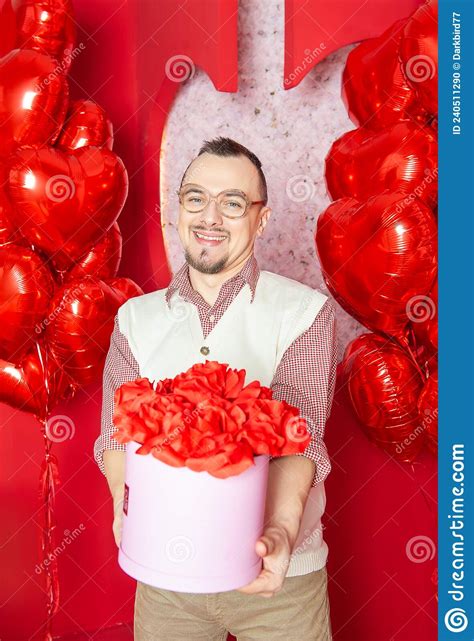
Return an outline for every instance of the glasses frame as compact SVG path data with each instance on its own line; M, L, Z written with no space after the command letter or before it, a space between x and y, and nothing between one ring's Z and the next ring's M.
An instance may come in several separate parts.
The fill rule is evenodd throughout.
M216 196L212 196L207 189L197 184L192 183L188 183L176 190L176 192L180 203L187 212L191 214L195 214L200 213L205 210L208 205L214 200L218 208L219 213L223 216L229 219L239 219L244 217L247 213L250 207L255 204L259 204L266 205L266 200L251 201L243 191L235 189L226 189L219 192ZM231 192L244 198L246 205L244 212L237 216L230 216L220 211L217 200L223 194L227 193ZM184 205L182 199L182 192L184 188L195 187L208 196L209 200L200 210L191 212Z

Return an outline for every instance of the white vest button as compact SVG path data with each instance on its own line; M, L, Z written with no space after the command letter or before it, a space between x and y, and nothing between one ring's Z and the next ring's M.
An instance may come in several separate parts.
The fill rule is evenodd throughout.
M200 349L201 354L206 355L208 355L210 350L209 351L209 347L205 346L202 346Z

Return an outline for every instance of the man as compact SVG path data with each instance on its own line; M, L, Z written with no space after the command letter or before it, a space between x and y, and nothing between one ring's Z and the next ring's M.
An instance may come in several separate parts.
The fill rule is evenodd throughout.
M263 558L263 570L255 580L240 589L212 594L191 594L163 590L138 582L135 603L135 641L216 641L226 639L228 630L240 641L327 641L331 639L326 569L327 547L322 535L321 517L325 508L324 480L331 468L323 438L325 424L331 409L336 371L335 313L333 303L323 294L293 280L260 269L254 256L254 241L263 233L272 211L267 205L267 186L259 159L245 147L226 137L206 142L185 172L178 192L180 204L178 230L186 261L167 288L128 300L118 311L104 370L102 429L95 445L95 459L106 476L113 498L115 514L113 532L119 545L124 481L124 447L112 440L113 391L122 383L142 375L154 380L173 376L197 362L216 360L246 371L248 380L258 379L272 388L274 397L294 405L306 419L313 438L304 453L270 460L264 533L256 543L256 553Z

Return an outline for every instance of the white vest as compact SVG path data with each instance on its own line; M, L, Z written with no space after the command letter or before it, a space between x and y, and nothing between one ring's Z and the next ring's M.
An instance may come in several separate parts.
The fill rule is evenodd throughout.
M298 282L267 271L260 271L254 299L251 303L251 291L248 283L244 286L208 336L204 339L197 308L193 303L185 302L176 291L171 298L169 309L165 299L166 289L159 290L130 299L118 309L119 331L126 337L140 369L140 375L153 381L173 377L198 362L215 360L246 371L246 382L257 380L269 387L283 354L293 341L309 327L328 296ZM301 575L322 568L326 562L328 549L322 535L321 517L326 505L324 482L319 482L310 492L288 570L287 576ZM209 350L208 355L202 354L200 350L205 345Z

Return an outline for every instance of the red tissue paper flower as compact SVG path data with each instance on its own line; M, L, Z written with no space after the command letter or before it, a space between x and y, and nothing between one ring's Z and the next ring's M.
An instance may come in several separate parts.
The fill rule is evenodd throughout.
M311 439L305 419L300 416L297 408L272 398L272 391L255 380L244 386L246 370L231 369L228 365L214 361L207 361L193 366L173 379L166 379L153 383L146 377L122 384L115 392L113 421L117 429L113 436L120 444L134 441L141 444L136 454L151 454L163 462L175 467L185 466L195 471L206 471L217 478L226 478L240 473L254 464L253 455L281 456L303 452Z

